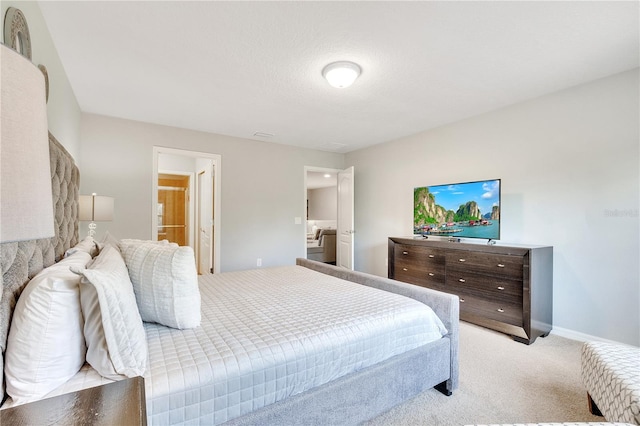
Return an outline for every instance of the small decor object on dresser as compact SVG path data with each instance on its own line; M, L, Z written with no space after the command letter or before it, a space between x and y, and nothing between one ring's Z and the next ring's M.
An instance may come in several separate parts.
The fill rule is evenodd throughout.
M486 245L390 237L388 241L388 277L393 279L458 295L460 299L460 319L512 335L515 341L532 344L538 336L545 337L552 330L553 260L553 248L549 246L518 246Z

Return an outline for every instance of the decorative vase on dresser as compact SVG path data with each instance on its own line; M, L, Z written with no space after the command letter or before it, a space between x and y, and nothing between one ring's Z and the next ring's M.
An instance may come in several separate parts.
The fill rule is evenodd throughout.
M502 245L487 245L412 238L390 237L388 241L388 276L393 279L458 295L460 299L460 319L509 334L518 342L532 344L538 336L545 337L552 330L553 292L553 247L548 246Z

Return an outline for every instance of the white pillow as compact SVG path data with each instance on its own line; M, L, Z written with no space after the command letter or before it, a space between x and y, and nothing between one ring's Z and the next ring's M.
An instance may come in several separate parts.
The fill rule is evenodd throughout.
M98 254L98 248L97 244L91 236L87 236L87 237L73 247L66 251L64 257L67 257L79 251L82 251L88 253L93 257Z
M17 405L39 399L65 382L77 373L84 363L86 350L83 332L83 321L80 303L79 283L81 278L70 271L70 267L83 268L92 259L89 253L82 251L77 251L56 264L44 269L29 282L17 301L8 338L5 359L6 391Z
M114 236L107 231L103 237L100 241L96 241L96 245L98 249L99 252L103 250L103 248L107 245L113 245L119 252L119 240Z
M124 239L120 244L120 248L131 278L139 310L143 321L154 322L170 327L180 329L193 328L200 325L201 317L201 299L198 284L194 253L191 247L172 244L143 243L135 242L129 243Z
M115 380L143 375L145 371L148 351L146 337L125 263L117 249L107 244L87 269L74 269L75 272L83 275L80 286L81 305L85 320L84 333L87 345L86 361L103 376Z

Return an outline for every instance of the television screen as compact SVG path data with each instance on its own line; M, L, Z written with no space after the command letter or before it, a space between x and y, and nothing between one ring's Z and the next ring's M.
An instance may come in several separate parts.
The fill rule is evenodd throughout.
M495 240L500 238L500 179L420 187L414 188L414 235L435 235L456 238L479 238Z

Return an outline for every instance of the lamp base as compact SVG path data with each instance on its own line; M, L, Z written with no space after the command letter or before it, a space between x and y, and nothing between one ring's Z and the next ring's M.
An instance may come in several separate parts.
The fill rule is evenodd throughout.
M88 226L89 231L88 232L88 236L93 237L91 238L95 237L96 231L94 230L98 227L97 226L95 222L91 222Z

